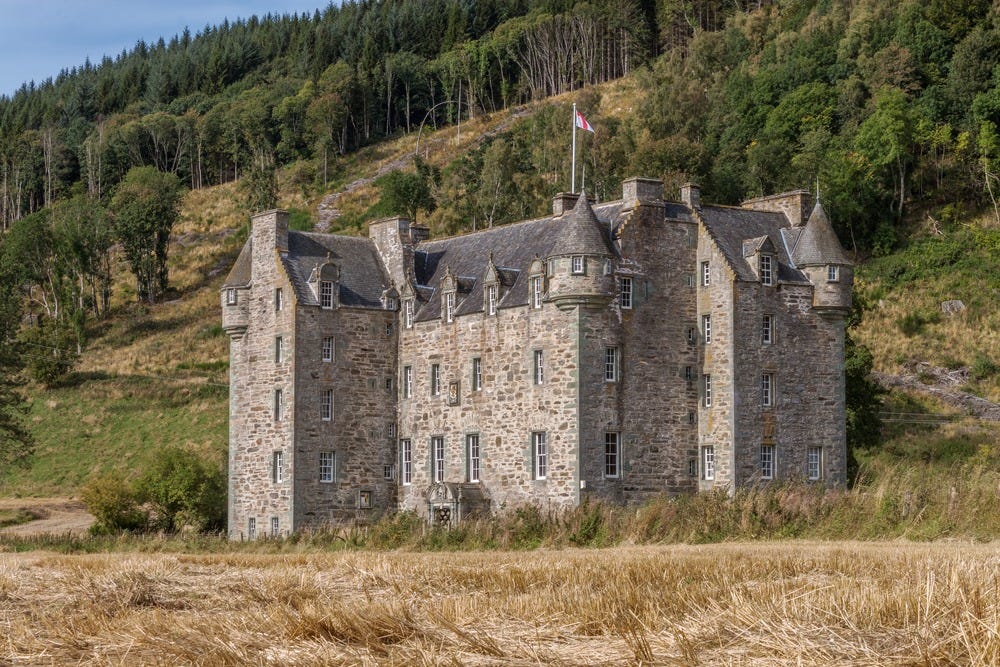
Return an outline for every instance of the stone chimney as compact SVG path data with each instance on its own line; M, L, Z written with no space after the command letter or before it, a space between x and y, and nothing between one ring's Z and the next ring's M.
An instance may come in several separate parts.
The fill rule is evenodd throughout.
M656 179L632 177L623 181L622 188L622 198L626 208L632 208L640 203L645 203L662 202L663 194L663 181Z
M805 190L797 190L789 192L755 198L742 202L741 206L746 209L783 213L794 228L805 224L810 215L813 204L812 194Z
M406 217L397 216L369 223L369 236L374 243L381 260L394 284L400 286L408 283L412 277L413 271L413 236L415 231L422 228L411 226L410 222Z
M700 191L700 187L698 184L691 182L687 182L680 186L680 194L681 202L690 208L695 209L701 209Z
M572 210L579 196L577 193L560 192L553 197L552 204L552 211L554 216L560 216L564 213Z
M284 252L288 252L288 227L289 215L287 211L276 209L253 215L251 219L251 234L256 246L260 246L260 250Z

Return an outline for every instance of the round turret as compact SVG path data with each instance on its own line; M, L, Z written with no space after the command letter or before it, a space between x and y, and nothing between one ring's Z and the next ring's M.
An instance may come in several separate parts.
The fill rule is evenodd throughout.
M587 200L585 193L581 193L573 209L562 216L562 228L559 238L546 259L548 267L548 299L562 310L580 306L587 308L599 308L608 304L614 295L614 279L610 268L613 255L608 243L605 231Z
M814 286L813 299L813 309L845 315L851 310L852 300L853 264L846 256L827 216L821 205L817 202L796 243L792 255L795 266L805 273Z

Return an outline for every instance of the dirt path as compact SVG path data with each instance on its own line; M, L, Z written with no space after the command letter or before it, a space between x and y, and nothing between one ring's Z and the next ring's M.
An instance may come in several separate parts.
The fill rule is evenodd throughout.
M26 536L45 534L63 534L67 533L85 534L95 518L87 512L82 502L76 499L60 498L0 498L0 510L26 510L39 518L24 524L10 526L0 529L0 534Z

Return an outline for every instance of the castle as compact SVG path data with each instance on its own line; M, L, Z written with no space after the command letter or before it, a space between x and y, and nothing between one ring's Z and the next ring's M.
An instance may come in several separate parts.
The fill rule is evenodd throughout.
M660 181L632 177L623 183L622 200L594 204L583 195L557 194L551 216L438 240L402 217L373 222L367 238L289 231L287 213L278 210L254 216L250 236L222 288L223 328L230 337L229 535L235 538L287 533L305 526L371 519L388 510L408 509L439 523L531 502L549 508L573 507L589 497L625 504L663 493L688 493L775 480L811 480L832 486L846 482L844 325L851 303L852 268L822 207L804 190L755 199L736 207L701 205L698 186L683 185L679 202L665 201Z

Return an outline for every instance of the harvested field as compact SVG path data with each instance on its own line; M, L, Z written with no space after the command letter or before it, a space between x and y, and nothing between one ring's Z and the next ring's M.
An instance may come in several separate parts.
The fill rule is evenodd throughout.
M788 543L637 547L594 550L458 553L357 552L274 555L235 554L213 555L106 554L102 555L0 554L0 664L269 664L292 665L368 664L557 665L833 665L943 664L994 665L1000 661L1000 552L993 546L958 544L864 543Z

